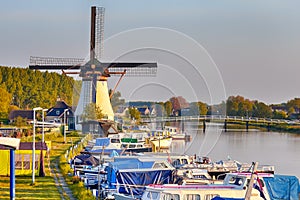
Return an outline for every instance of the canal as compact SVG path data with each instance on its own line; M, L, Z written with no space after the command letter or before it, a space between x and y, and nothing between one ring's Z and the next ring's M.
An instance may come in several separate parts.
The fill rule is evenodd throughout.
M271 165L275 165L275 173L289 175L296 175L300 180L300 134L283 133L273 132L264 132L257 130L250 130L247 132L244 130L235 130L224 132L221 125L215 124L208 124L205 134L195 123L184 123L184 132L192 137L190 141L173 141L170 152L183 153L190 155L196 154L202 156L209 156L214 161L230 158L242 162L250 163L256 161L262 164Z

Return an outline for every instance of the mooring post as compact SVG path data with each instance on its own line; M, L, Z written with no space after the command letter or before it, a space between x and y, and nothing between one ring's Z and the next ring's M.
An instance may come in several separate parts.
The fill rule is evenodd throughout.
M225 119L224 124L224 131L227 132L227 119Z
M246 130L248 133L249 127L249 120L247 120L246 123Z
M268 121L267 126L267 130L269 133L271 128L270 127L270 123Z
M204 118L203 123L203 133L205 133L206 129L206 122Z
M14 200L15 198L15 151L14 149L10 149L10 200Z

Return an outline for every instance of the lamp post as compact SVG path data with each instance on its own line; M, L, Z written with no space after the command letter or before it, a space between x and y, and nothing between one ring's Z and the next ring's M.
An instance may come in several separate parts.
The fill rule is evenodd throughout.
M49 109L42 109L42 123L43 121L42 128L42 145L44 142L44 123L45 121L44 116L44 112L45 112Z
M35 107L37 108L33 108L33 137L32 152L32 184L36 183L35 182L35 124L36 118L35 114L36 116L36 111L41 110L43 110L43 108L39 107Z
M64 114L63 112L64 116L64 143L66 143L66 116L68 109L64 109Z

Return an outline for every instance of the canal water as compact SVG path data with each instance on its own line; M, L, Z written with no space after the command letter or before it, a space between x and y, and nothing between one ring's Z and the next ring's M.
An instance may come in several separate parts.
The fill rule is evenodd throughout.
M204 134L201 128L200 130L196 123L184 123L184 132L192 137L190 141L173 141L170 150L171 152L184 153L190 155L196 154L202 156L209 156L213 161L217 161L227 159L233 159L243 163L259 162L259 164L274 165L276 174L295 175L300 179L300 134L283 133L273 132L265 132L250 129L248 133L244 130L235 130L224 132L221 125L217 124L208 124Z

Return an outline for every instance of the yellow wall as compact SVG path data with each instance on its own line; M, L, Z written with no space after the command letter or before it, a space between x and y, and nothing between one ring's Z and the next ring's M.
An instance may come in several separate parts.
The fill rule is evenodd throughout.
M32 150L16 150L15 153L15 174L18 175L31 175L32 173ZM6 176L10 175L10 151L8 150L0 150L0 175L4 175ZM36 173L37 175L40 167L39 161L40 163L40 150L36 150L35 152L36 158ZM44 149L43 154L45 158L45 156L46 152Z

